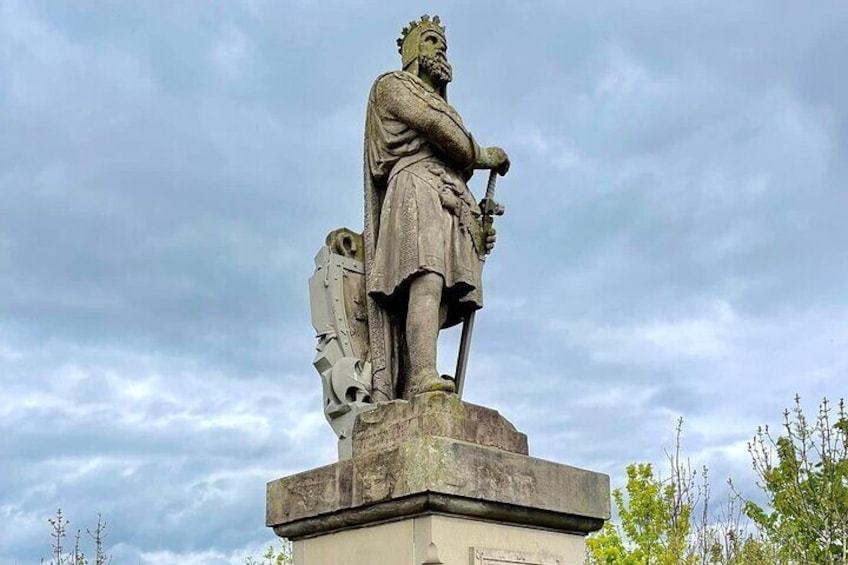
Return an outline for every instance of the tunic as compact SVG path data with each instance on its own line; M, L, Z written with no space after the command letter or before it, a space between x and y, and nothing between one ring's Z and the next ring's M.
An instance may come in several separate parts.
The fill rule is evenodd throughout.
M448 306L447 327L460 321L467 310L482 307L481 272L483 254L479 207L466 184L480 150L456 111L442 98L429 90L417 76L403 71L394 71L378 77L371 92L366 119L366 176L370 175L376 203L371 210L379 213L379 222L372 222L371 228L376 232L372 259L367 267L367 292L384 307L405 307L408 283L415 275L425 272L438 273L444 280L443 300Z

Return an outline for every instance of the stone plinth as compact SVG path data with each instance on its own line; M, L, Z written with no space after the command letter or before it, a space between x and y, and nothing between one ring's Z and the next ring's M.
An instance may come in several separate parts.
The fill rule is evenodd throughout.
M277 534L295 541L295 565L329 565L455 563L486 564L583 563L583 535L600 528L610 515L608 476L527 456L527 439L494 410L461 402L455 395L433 393L418 396L412 402L400 401L384 404L359 416L352 433L352 457L344 461L270 482L267 491L267 523ZM485 555L517 555L514 561Z
M524 455L528 454L527 436L517 431L514 426L500 415L496 410L461 402L457 396L440 393L429 393L417 396L412 402L400 400L381 404L377 409L361 414L354 425L352 435L353 452L358 456L376 452L383 452L409 440L424 437L439 437L456 440Z

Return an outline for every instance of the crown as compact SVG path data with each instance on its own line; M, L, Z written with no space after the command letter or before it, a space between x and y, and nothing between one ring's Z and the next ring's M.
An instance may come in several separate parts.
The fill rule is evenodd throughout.
M440 20L438 15L431 17L427 14L423 14L419 21L411 21L408 25L404 27L399 38L397 39L398 51L402 56L403 52L403 45L408 36L414 32L418 32L416 35L420 36L421 32L429 30L434 31L445 37L445 29Z

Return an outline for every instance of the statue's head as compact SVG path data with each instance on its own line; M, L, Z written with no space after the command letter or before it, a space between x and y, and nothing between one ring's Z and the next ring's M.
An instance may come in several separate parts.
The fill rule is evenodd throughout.
M439 17L435 15L432 19L427 15L423 15L419 21L414 21L404 28L400 37L397 42L402 59L402 69L420 76L426 74L437 89L444 96L446 86L452 79L452 68L448 61L446 53L447 47L445 29L441 24Z

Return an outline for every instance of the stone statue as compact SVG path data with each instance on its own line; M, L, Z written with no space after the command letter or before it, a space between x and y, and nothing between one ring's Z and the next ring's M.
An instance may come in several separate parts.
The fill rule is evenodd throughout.
M455 392L455 380L436 372L436 350L439 330L460 323L482 306L481 270L486 255L494 248L495 232L466 184L475 169L491 169L490 193L494 186L494 173L505 175L511 163L502 148L479 146L447 99L447 85L452 79L452 68L448 61L445 30L438 17L425 16L404 28L398 43L403 69L379 75L371 90L367 106L364 155L365 217L363 236L346 229L333 231L316 259L317 270L310 282L314 325L319 339L317 365L325 386L325 412L336 411L338 417L353 407L435 391Z
M511 162L502 148L479 146L447 99L446 88L452 77L444 29L438 19L424 16L404 29L399 42L403 70L384 73L376 79L368 97L364 153L365 220L362 234L343 227L330 232L315 259L316 269L309 281L311 313L318 340L314 364L322 379L325 416L338 436L338 462L277 479L266 484L266 523L277 535L292 540L294 565L428 565L470 563L477 565L560 565L583 562L586 535L603 527L610 516L609 476L529 456L527 437L496 411L462 401L462 388L475 312L482 307L481 268L496 239L491 221L504 210L493 198L497 176L507 173ZM436 371L437 339L441 328L461 323L463 328L455 376L442 378ZM485 196L477 203L466 184L476 169L489 170Z
M372 372L372 395L379 400L438 390L453 392L454 383L436 373L436 346L439 329L459 323L467 313L482 306L481 261L494 244L494 232L483 230L480 209L466 184L474 169L498 169L504 175L510 166L506 152L498 148L481 149L465 127L458 113L447 103L447 84L452 80L452 69L448 61L446 35L439 19L425 16L406 27L398 41L403 70L382 74L372 86L367 109L365 141L365 221L364 244Z

